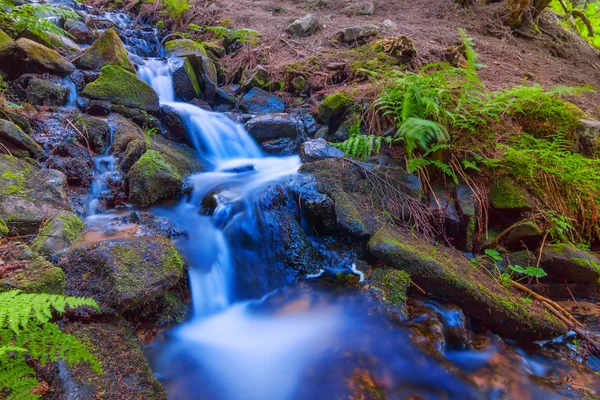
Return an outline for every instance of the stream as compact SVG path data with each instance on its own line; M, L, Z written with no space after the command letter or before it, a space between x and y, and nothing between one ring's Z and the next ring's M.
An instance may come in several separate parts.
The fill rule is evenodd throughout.
M321 253L322 265L314 266L315 273L296 283L278 271L272 244L265 242L264 227L271 223L259 205L265 192L275 184L284 189L297 185L302 178L298 172L301 162L299 156L279 157L266 156L244 128L225 115L206 111L190 104L175 101L172 77L166 59L148 57L138 69L139 76L157 91L161 104L170 106L183 118L188 136L207 170L188 178L194 190L177 203L155 206L147 211L172 221L184 234L173 240L188 263L192 305L187 322L167 332L165 340L152 344L149 354L155 372L171 399L260 400L341 399L505 399L559 399L571 397L567 390L561 392L538 378L562 379L567 373L575 377L577 372L571 365L544 352L540 346L525 350L507 344L487 332L477 331L478 345L467 350L446 344L439 354L430 354L414 344L415 330L390 318L388 312L366 289L328 284L327 278L340 272L363 275L353 267L356 260L312 237L315 246ZM114 210L103 213L97 207L98 197L106 188L106 177L116 171L116 159L108 152L95 158L97 176L89 191L86 223L90 230L116 215ZM418 304L440 319L445 329L456 324L455 312L441 304L418 300ZM130 50L142 58L153 54L157 41L156 37L145 42L137 36L125 42ZM131 21L122 14L108 13L105 17L128 30ZM258 281L250 288L244 287L250 273ZM205 199L213 197L215 203L208 213L205 208Z

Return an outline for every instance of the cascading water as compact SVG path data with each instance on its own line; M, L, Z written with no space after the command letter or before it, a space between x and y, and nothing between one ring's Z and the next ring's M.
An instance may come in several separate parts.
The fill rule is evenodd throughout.
M112 144L112 137L113 135L112 128L110 128L110 133L105 153L103 155L94 157L94 161L96 172L96 176L92 184L88 195L88 199L86 211L87 216L89 217L94 215L101 211L99 207L100 202L99 197L101 193L108 189L107 181L110 176L115 173L117 158L110 153L110 148Z

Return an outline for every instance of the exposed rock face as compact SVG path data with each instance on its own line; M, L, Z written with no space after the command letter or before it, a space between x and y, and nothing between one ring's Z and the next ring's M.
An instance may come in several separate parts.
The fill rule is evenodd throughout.
M94 298L104 312L125 312L139 309L156 299L167 290L177 284L185 275L184 264L179 254L171 242L161 237L133 237L135 238L108 240L86 245L69 250L60 260L59 265L66 273L66 294Z
M76 60L76 66L82 69L95 70L108 65L115 65L135 73L135 69L129 59L127 51L121 40L117 34L113 29L108 29Z
M266 114L255 117L246 123L244 127L257 142L263 142L269 140L284 138L296 138L299 132L300 127L298 125L297 121L288 114Z
M136 204L142 206L148 206L162 199L172 198L178 196L180 190L183 185L183 176L158 152L154 150L147 150L141 157L132 167L129 171L128 176L130 191L129 200L132 204Z
M109 65L102 68L100 77L95 81L87 85L81 94L92 99L108 101L112 103L132 108L145 110L145 111L157 113L159 109L159 103L158 96L154 90L146 83L141 80L135 74L115 65Z
M296 20L292 23L286 28L285 32L293 36L302 37L306 37L310 36L318 30L319 26L319 21L313 14L309 14L305 16Z
M65 287L65 275L62 270L32 251L31 248L23 243L19 243L13 247L12 254L7 255L9 259L3 259L4 265L9 267L0 277L0 292L17 289L29 293L40 293L63 294ZM10 268L13 263L19 264L16 268Z
M68 249L74 244L77 238L85 229L85 225L76 215L69 211L61 211L54 217L43 224L32 245L32 249L36 252L49 257Z
M86 141L78 135L77 137L81 144L85 146L89 145L94 152L101 154L105 152L110 133L110 129L107 121L104 119L94 117L81 114L73 121L72 121L76 128L86 137L87 141Z
M341 36L341 40L346 43L352 43L357 42L363 39L371 37L377 35L380 29L377 25L361 25L359 26L345 28L340 31Z
M280 156L287 156L292 155L296 153L298 148L297 141L293 139L289 138L279 138L265 141L261 143L261 146L266 153L268 154Z
M25 133L16 125L10 121L0 119L0 143L4 146L14 155L18 157L30 157L34 159L37 159L43 156L44 152L41 146L36 143L30 136Z
M412 280L420 287L431 295L458 305L472 317L478 320L503 337L524 341L531 341L547 339L563 334L567 329L562 322L546 311L540 303L534 302L529 305L519 303L518 296L509 292L480 269L474 267L459 254L439 247L434 247L401 231L382 228L370 240L369 249L377 258L388 265L402 270L410 274Z
M406 318L408 314L406 302L407 298L407 290L410 284L410 275L403 271L389 268L377 268L372 270L372 283L370 289L378 299L384 303L392 313L398 316L402 319Z
M78 364L70 368L64 363L59 363L59 375L57 380L61 390L61 398L67 400L90 400L103 397L108 392L112 398L121 398L126 399L141 398L151 400L166 400L166 395L161 385L153 375L152 370L142 351L141 343L133 333L134 328L121 318L110 321L84 323L78 322L67 324L64 329L67 333L71 334L87 345L93 355L102 365L103 373L99 375L86 364Z
M198 78L201 84L201 90L203 95L206 100L214 100L216 93L216 89L218 85L218 77L216 68L215 63L208 57L204 56L197 59L196 73Z
M248 92L243 98L241 104L241 108L245 111L251 114L266 114L283 113L285 110L285 105L283 99L275 95L265 91L257 87L255 87Z
M104 234L109 235L114 231L118 231L120 226L137 225L138 229L135 236L153 236L158 235L170 238L183 235L183 232L178 229L175 224L165 217L158 217L148 212L136 211L114 219L104 227Z
M173 108L164 104L160 106L160 119L167 128L170 134L174 136L177 141L191 145L189 138L186 131L184 119Z
M57 170L41 169L26 162L10 156L0 154L0 218L4 220L12 232L17 235L35 234L43 222L53 217L61 211L71 209L64 189L66 185L66 176Z
M502 246L511 251L521 250L524 248L533 250L539 246L543 238L544 231L533 222L529 221L526 221L515 224L507 234L505 238L502 241Z
M196 75L191 63L188 58L182 57L171 57L168 61L173 80L173 84L176 100L186 102L196 98L200 97L200 89Z
M79 20L66 19L64 28L69 34L73 36L75 42L81 44L86 44L90 42L94 35L92 31L84 22Z
M306 163L321 160L328 158L333 158L344 157L344 153L338 148L334 146L328 144L327 141L321 138L310 140L303 143L300 147L299 154L302 161Z
M30 72L49 72L62 77L66 76L75 71L75 66L68 61L56 51L26 38L20 38L14 42L17 49L25 60L27 68Z
M61 157L63 156L51 155L46 162L46 167L60 171L65 174L69 185L78 186L87 186L93 181L93 174L92 165L88 160L89 156L80 158L78 157L69 156Z

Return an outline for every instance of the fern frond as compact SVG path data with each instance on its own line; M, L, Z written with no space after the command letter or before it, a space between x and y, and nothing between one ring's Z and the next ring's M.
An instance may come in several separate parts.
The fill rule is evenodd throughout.
M417 149L425 152L433 145L447 142L450 139L448 133L443 126L436 122L418 118L409 118L401 125L396 134L396 139L403 141L407 154L412 154Z

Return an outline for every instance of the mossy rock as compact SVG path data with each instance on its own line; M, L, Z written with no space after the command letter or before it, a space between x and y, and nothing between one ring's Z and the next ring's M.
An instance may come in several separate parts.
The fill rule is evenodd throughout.
M317 108L317 117L324 123L333 126L339 123L342 118L346 113L355 103L354 99L347 92L337 92L326 97Z
M59 53L64 56L72 55L81 51L81 48L74 42L70 39L52 32L47 32L43 35L39 35L36 33L26 30L20 36L31 40L55 50Z
M18 235L35 234L43 222L50 219L63 210L70 210L69 204L65 190L67 179L65 175L60 171L48 169L41 169L25 160L21 160L14 157L0 154L0 216L8 225L11 234Z
M105 312L127 312L137 310L144 313L146 306L154 301L166 291L179 283L185 276L184 263L178 252L171 242L161 236L139 237L123 239L107 240L72 248L61 259L58 265L65 271L67 281L66 294L94 298Z
M98 153L102 154L105 152L110 133L109 123L104 119L94 117L82 114L81 114L73 121L72 121L75 126L85 137L87 141L82 138L78 135L77 138L83 146L89 144L92 150Z
M4 259L4 266L7 271L0 276L0 292L17 289L29 293L40 293L63 294L65 289L65 275L62 270L40 256L36 254L25 244L19 244L14 259Z
M75 242L78 237L85 229L85 224L73 213L69 211L62 211L51 219L45 222L40 231L37 235L32 244L32 249L36 252L48 257L54 255L71 247Z
M521 125L524 132L528 132L536 137L541 138L552 136L561 133L569 140L573 140L580 119L585 119L589 118L584 111L575 105L562 99L555 98L542 102L534 101L524 104L522 113L517 115L517 120Z
M387 268L375 268L372 272L372 283L370 288L374 293L382 302L396 313L403 319L408 315L406 303L407 299L407 290L410 285L410 275L402 270Z
M535 249L539 246L543 238L544 231L532 221L525 221L514 224L503 240L501 240L501 245L505 248L511 251L516 251L524 248Z
M55 107L59 107L66 104L71 90L61 82L57 80L53 79L34 78L30 80L26 90L27 102L33 105Z
M580 249L570 244L554 244L544 246L541 256L540 263L540 267L546 272L547 276L541 279L543 283L553 282L554 283L585 283L597 285L600 280L600 258L594 254Z
M507 177L499 177L491 188L489 197L491 206L498 210L519 212L524 211L530 211L532 208L531 200L526 190L511 179Z
M29 157L37 159L41 158L44 154L43 148L38 144L18 126L12 122L0 118L0 143L4 146L14 155L21 158Z
M127 51L117 33L112 29L107 29L75 62L76 66L82 69L93 70L100 69L105 66L110 65L115 65L131 72L135 73L135 69L128 57Z
M0 218L0 237L7 236L8 236L9 232L9 230L8 226L4 220Z
M148 84L139 79L137 75L118 66L114 65L103 66L99 79L88 84L83 90L82 95L96 100L104 100L127 107L141 109L149 112L158 113L159 107L158 95Z
M99 399L111 400L116 399L133 399L166 400L166 395L161 385L156 379L148 362L143 353L142 345L134 333L134 328L122 319L115 319L107 322L71 323L66 325L64 331L73 335L85 345L102 366L103 374L98 374L91 369L88 364L80 364L70 367L63 363L59 365L59 376L57 380L64 398L84 400Z
M15 52L16 48L14 40L3 31L0 28L0 57L6 57L11 55Z
M177 101L182 101L187 102L200 97L200 88L197 77L191 62L187 57L171 57L169 60L169 68L172 74L174 92Z
M21 38L15 41L16 48L22 55L24 59L24 65L26 70L32 72L49 72L62 77L67 76L76 70L75 66L68 61L56 51L26 38Z
M179 39L175 40L172 40L165 43L165 53L167 57L183 57L194 56L198 57L207 56L206 50L201 44L189 39Z
M563 323L547 311L541 303L534 301L528 304L519 299L523 294L505 288L494 280L480 267L469 262L460 254L449 249L432 246L406 232L383 227L369 241L369 249L375 257L390 266L409 273L412 281L431 296L456 304L477 321L503 337L521 341L534 341L552 338L566 333L567 329Z

